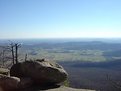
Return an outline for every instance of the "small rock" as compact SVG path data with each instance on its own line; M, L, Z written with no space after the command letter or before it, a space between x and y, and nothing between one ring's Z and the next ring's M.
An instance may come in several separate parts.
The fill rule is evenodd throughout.
M7 75L9 75L9 70L5 68L0 68L0 74Z
M9 91L16 90L18 88L18 84L20 81L20 79L16 77L11 77L5 76L1 76L0 81L0 85L1 89L5 91Z

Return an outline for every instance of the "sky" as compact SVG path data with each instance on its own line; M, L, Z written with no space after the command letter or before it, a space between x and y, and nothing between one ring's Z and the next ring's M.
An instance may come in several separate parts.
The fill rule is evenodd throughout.
M9 39L28 38L121 38L121 0L0 0L0 39Z

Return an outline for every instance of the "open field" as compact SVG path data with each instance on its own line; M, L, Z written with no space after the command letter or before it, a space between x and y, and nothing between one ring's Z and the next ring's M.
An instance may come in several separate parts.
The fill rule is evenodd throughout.
M119 43L111 43L95 42L67 42L63 43L43 43L27 45L27 44L22 46L20 50L20 54L24 56L26 52L28 55L28 59L35 58L45 58L50 60L59 61L83 61L96 62L111 61L117 59L121 59L121 44Z

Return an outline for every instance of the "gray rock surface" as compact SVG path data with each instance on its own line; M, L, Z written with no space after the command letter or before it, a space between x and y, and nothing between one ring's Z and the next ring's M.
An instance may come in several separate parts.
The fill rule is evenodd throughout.
M34 89L27 89L21 91L97 91L95 90L83 89L77 89L63 86L56 88L51 88L46 90Z
M67 87L63 87L65 86L62 87L53 89L45 90L43 91L95 91L95 90L83 89L78 89ZM41 89L40 91L42 91Z

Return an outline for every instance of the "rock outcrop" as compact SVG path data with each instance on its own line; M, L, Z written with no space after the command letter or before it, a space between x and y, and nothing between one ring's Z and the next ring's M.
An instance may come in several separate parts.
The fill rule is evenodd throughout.
M17 77L13 77L7 76L0 74L0 91L12 91L20 89L28 88L28 87L32 86L33 82L30 78L21 78L21 79Z
M18 89L18 85L20 81L20 79L16 77L10 77L2 75L0 75L0 89L4 91L12 91Z
M28 61L20 63L13 65L10 71L10 74L11 76L0 75L0 91L96 91L94 90L79 89L69 88L71 87L60 86L60 83L62 83L66 80L68 75L67 76L67 72L63 69L63 67L58 64L53 62L54 63L47 61L46 61L42 59L43 60L29 61Z
M42 91L94 91L96 90L83 89L77 89L68 87L62 86L61 87L52 89L44 90ZM42 90L37 90L40 91Z
M58 64L53 62L53 63L48 61L42 60L37 60L35 61L28 61L20 63L13 65L10 71L10 75L13 76L20 77L18 78L28 77L32 79L34 83L41 85L51 85L58 84L64 82L67 78L67 73L63 68L63 67Z

